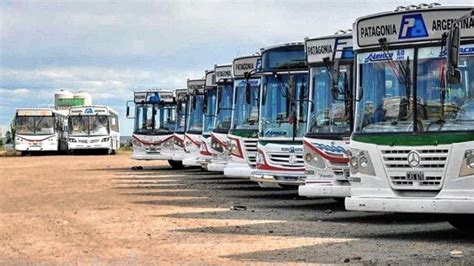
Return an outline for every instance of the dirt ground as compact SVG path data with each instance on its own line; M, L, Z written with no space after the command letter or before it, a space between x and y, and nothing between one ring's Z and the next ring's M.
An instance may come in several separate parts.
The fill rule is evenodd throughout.
M307 199L298 196L296 190L263 189L248 180L223 178L221 174L204 172L199 169L170 170L167 164L154 161L142 162L131 160L129 152L113 156L56 156L0 157L0 264L42 263L131 264L188 264L321 263L404 264L474 264L474 237L458 231L438 217L347 212L340 203L329 199ZM456 250L463 254L461 258L452 258L450 252ZM137 165L144 166L143 170L130 170ZM246 206L239 211L231 206Z

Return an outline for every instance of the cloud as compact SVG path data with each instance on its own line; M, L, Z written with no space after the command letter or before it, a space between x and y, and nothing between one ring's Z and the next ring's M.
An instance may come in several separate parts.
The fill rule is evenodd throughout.
M45 1L0 1L0 112L0 124L8 124L15 108L20 106L45 105L52 103L53 92L63 87L73 91L85 90L92 94L94 102L119 106L131 97L133 90L149 88L185 88L187 78L199 78L215 64L228 63L237 56L253 53L266 46L289 41L303 41L304 36L315 37L333 33L338 30L350 28L357 17L373 13L393 10L396 6L413 4L411 0L389 0L385 1L367 0L356 1L346 0L304 0L220 1L204 0L200 1L184 0L137 1L49 0ZM440 0L447 5L467 4L463 1Z

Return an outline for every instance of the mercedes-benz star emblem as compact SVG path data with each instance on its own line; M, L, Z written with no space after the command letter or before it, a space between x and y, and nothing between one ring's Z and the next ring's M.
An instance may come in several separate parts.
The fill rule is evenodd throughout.
M412 168L416 167L420 164L421 160L420 156L417 152L413 151L409 153L408 156L407 161L408 159L408 163Z

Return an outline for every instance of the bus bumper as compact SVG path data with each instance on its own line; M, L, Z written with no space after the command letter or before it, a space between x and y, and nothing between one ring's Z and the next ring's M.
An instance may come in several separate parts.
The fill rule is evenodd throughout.
M307 176L303 173L284 173L255 171L250 175L250 180L257 182L264 186L267 184L295 186L303 185Z
M182 160L184 166L200 166L200 164L198 164L197 159L199 157L188 157Z
M347 210L362 211L387 212L414 213L429 213L452 214L474 214L474 199L459 198L422 198L418 197L398 198L388 198L366 197L350 197L345 199L345 206Z
M306 183L298 188L298 195L312 198L321 197L350 197L350 185L341 185L335 184L331 182L321 183L308 183L308 180L306 180Z
M250 178L251 174L255 171L255 169L250 167L247 163L242 163L230 162L225 166L224 171L224 175L227 177L248 178Z
M34 145L26 144L15 144L15 150L18 151L58 151L58 144L55 142L51 142L53 143L39 143Z
M228 163L228 161L226 160L213 160L207 165L207 169L208 171L219 172L223 172L225 168Z

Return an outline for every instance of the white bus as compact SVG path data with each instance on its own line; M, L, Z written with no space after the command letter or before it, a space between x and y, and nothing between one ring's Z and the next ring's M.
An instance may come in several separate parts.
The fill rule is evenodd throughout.
M474 205L474 26L473 7L443 7L428 5L415 7L399 8L393 12L380 13L357 19L353 31L357 67L355 125L350 145L351 185L351 197L346 199L347 210L370 211L449 214L451 225L473 231ZM458 22L459 27L452 27Z
M203 110L204 114L203 121L203 128L202 132L200 150L200 154L196 161L200 164L203 169L207 169L207 165L211 162L212 158L211 148L211 134L215 127L216 118L217 96L217 91L216 78L214 70L210 71L206 71L205 81L204 98L204 103Z
M15 126L14 146L16 151L21 152L22 155L34 152L50 152L65 151L66 149L64 141L64 131L67 124L66 115L62 114L58 111L52 108L22 108L17 109L14 122Z
M112 109L106 106L93 105L93 106L69 107L68 124L67 149L70 154L80 150L85 151L102 151L108 154L115 154L118 150L120 146L119 121L118 114Z
M304 185L299 187L299 195L309 197L333 197L340 201L350 195L349 168L347 154L353 119L352 97L353 93L353 63L352 34L341 31L337 34L313 39L307 39L305 43L306 57L310 73L310 96L308 125L303 142L303 152L307 177Z
M229 161L224 170L224 175L228 177L237 177L250 178L251 173L255 171L258 135L258 113L260 82L260 77L256 72L260 69L261 61L260 55L253 55L236 58L233 62L234 92L234 97L231 126L228 136L230 142L228 149L230 153Z
M176 120L174 132L174 140L173 161L177 162L182 164L183 159L187 158L187 154L185 151L185 135L186 127L188 120L188 109L187 111L188 103L188 94L187 89L178 89L175 91L176 111Z
M205 79L194 79L187 81L188 98L187 101L188 119L186 125L186 129L184 137L184 147L186 154L186 158L182 159L185 166L200 166L197 160L200 156L200 149L202 140L204 104L205 102Z
M172 168L182 168L181 162L173 161L174 147L174 132L176 124L176 107L174 91L170 90L159 90L151 89L143 91L136 91L134 94L134 103L135 107L134 116L130 116L130 109L127 105L127 118L134 118L134 129L132 137L133 153L132 158L138 160L167 160Z
M232 65L216 65L214 70L216 78L217 92L216 102L217 101L215 121L215 127L212 131L211 136L210 152L212 153L212 157L211 161L207 166L207 170L210 171L223 172L224 168L227 164L229 159L228 145L229 145L228 133L230 129L232 116L233 90Z
M303 158L302 140L306 127L309 88L308 83L308 70L305 60L304 43L287 43L262 49L262 76L260 96L259 135L257 149L256 170L251 175L251 180L258 182L261 187L268 187L295 186L304 184L305 172Z

